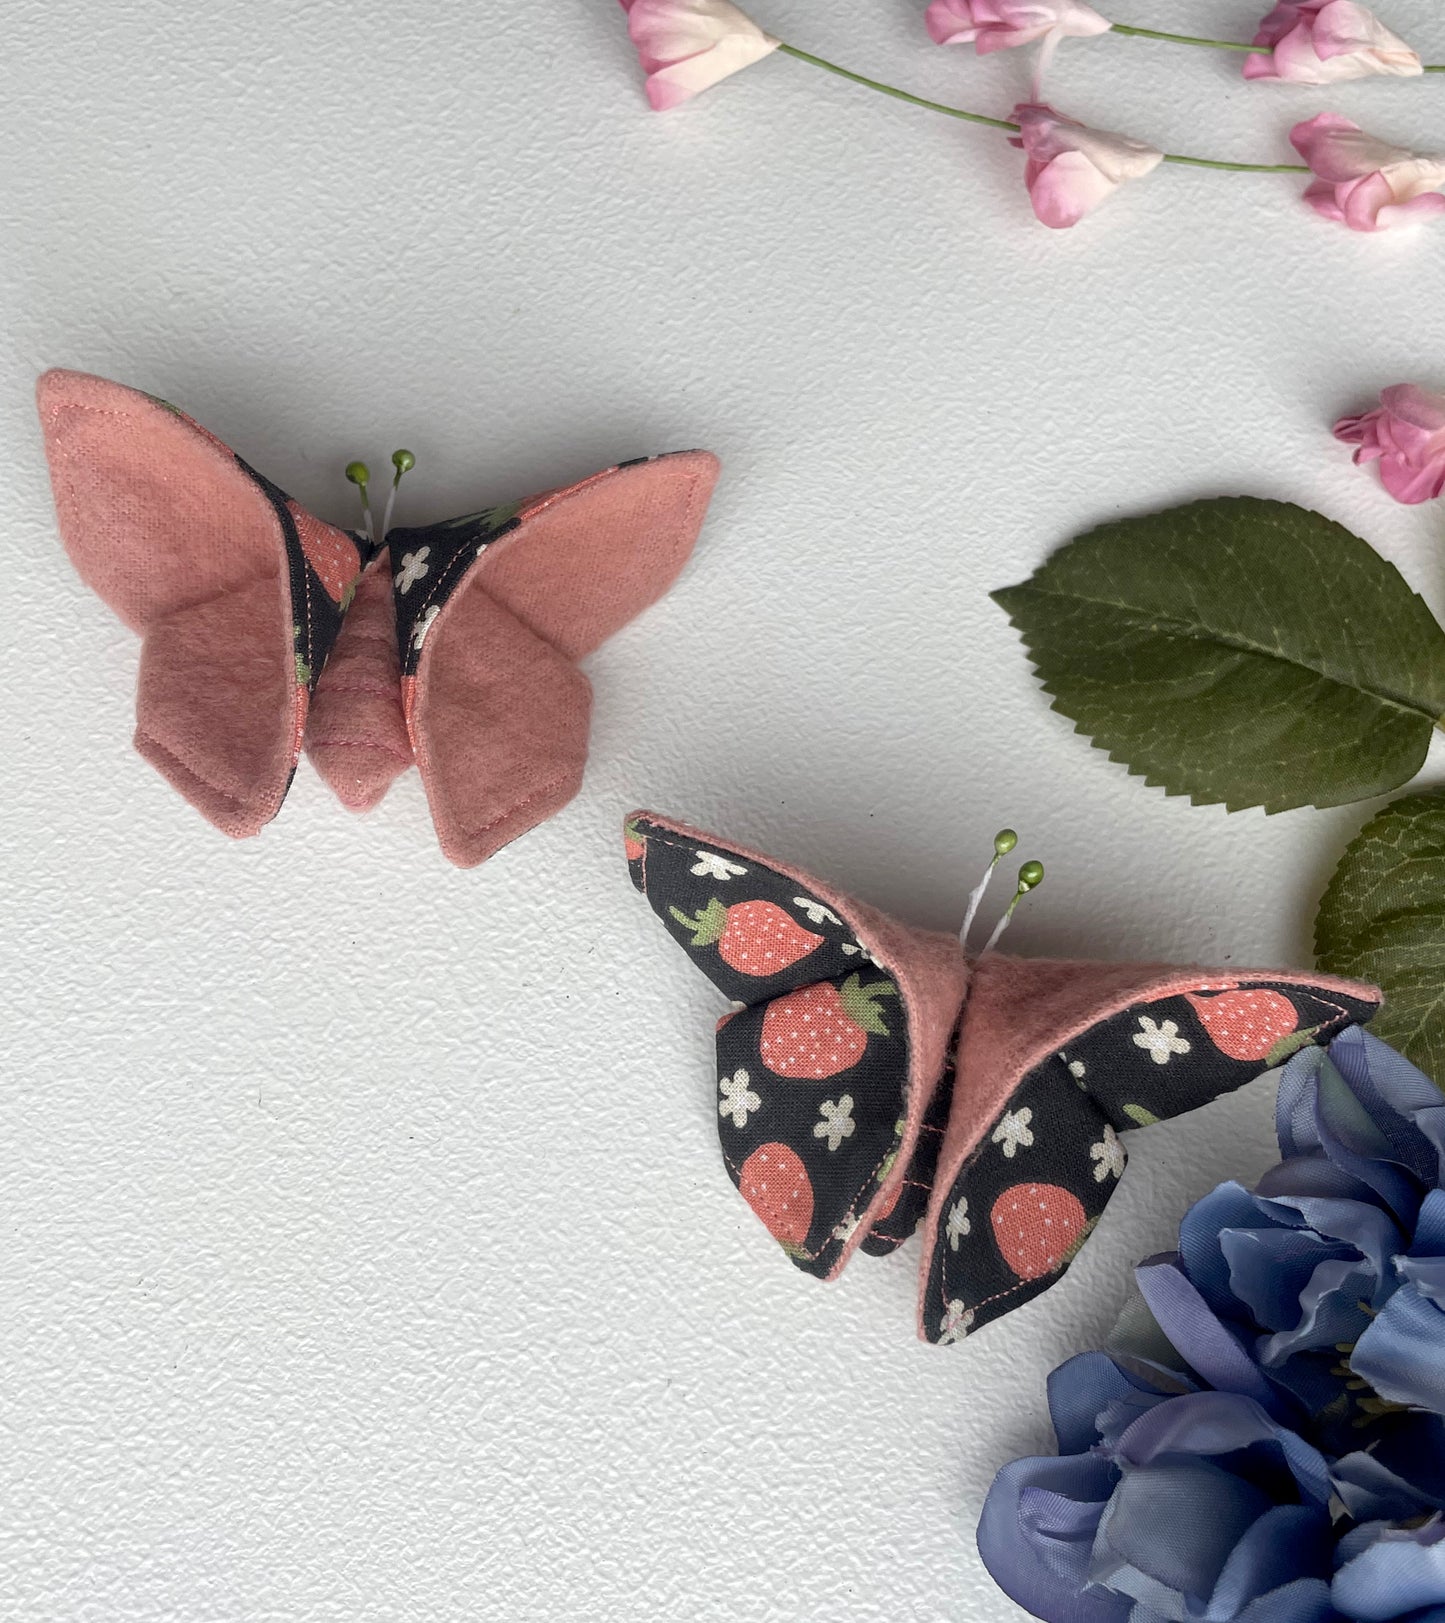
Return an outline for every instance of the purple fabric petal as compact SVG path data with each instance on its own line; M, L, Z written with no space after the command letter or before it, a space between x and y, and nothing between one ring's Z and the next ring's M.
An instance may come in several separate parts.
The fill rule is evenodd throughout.
M1294 1196L1355 1200L1376 1203L1380 1197L1375 1189L1332 1163L1321 1152L1280 1162L1264 1174L1256 1185L1255 1195L1273 1202L1281 1197ZM1400 1179L1401 1192L1413 1197L1413 1186L1405 1179Z
M1358 1449L1331 1462L1331 1476L1337 1493L1353 1519L1359 1522L1410 1520L1428 1509L1445 1510L1445 1422L1438 1417L1411 1414L1386 1425L1366 1449Z
M1282 1412L1286 1405L1275 1387L1268 1381L1237 1337L1220 1322L1180 1267L1177 1254L1163 1254L1139 1264L1134 1274L1147 1304L1172 1344L1185 1351L1192 1369L1207 1383L1221 1392L1237 1393L1250 1397L1272 1414Z
M984 1564L999 1587L1028 1612L1051 1623L1128 1623L1131 1606L1127 1599L1089 1586L1088 1569L1097 1520L1117 1480L1117 1472L1102 1458L1085 1456L1056 1459L1021 1459L1003 1468L991 1487L978 1525L977 1542Z
M1445 1191L1432 1190L1423 1204L1412 1244L1407 1255L1395 1258L1395 1266L1401 1277L1415 1286L1419 1292L1438 1307L1445 1308Z
M1380 1281L1370 1271L1346 1262L1321 1264L1301 1294L1298 1306L1301 1315L1293 1329L1260 1338L1255 1347L1260 1363L1272 1371L1302 1352L1337 1348L1340 1344L1354 1342L1371 1321L1359 1304L1376 1296Z
M1229 1623L1339 1623L1339 1615L1331 1600L1329 1584L1322 1579L1299 1579L1283 1588L1265 1594L1230 1618ZM1134 1618L1130 1623L1147 1623L1146 1619Z
M1048 1401L1061 1455L1082 1454L1097 1444L1101 1433L1100 1417L1117 1406L1128 1418L1125 1424L1156 1403L1164 1400L1165 1394L1152 1390L1133 1378L1106 1354L1097 1352L1078 1355L1054 1370L1048 1380Z
M1302 1500L1322 1506L1328 1502L1331 1491L1327 1467L1318 1451L1289 1429L1277 1423L1263 1407L1250 1398L1216 1390L1186 1395L1162 1404L1139 1418L1125 1433L1113 1457L1126 1470L1151 1465L1171 1455L1210 1458L1238 1454L1264 1444L1287 1469Z
M1230 1317L1245 1317L1247 1307L1233 1294L1229 1264L1220 1251L1220 1235L1227 1230L1298 1228L1299 1220L1292 1211L1282 1210L1277 1214L1235 1181L1218 1186L1187 1211L1180 1225L1179 1250L1188 1276L1215 1312Z
M1405 1057L1361 1027L1349 1027L1329 1044L1329 1060L1390 1144L1396 1158L1426 1185L1445 1185L1445 1093Z
M1419 1259L1407 1255L1396 1259L1396 1266L1402 1278L1412 1285L1418 1293L1439 1308L1445 1308L1445 1257L1434 1257Z
M1332 1588L1334 1603L1347 1617L1360 1623L1391 1623L1420 1608L1445 1605L1445 1519L1438 1518L1428 1526L1413 1530L1384 1527L1362 1552L1349 1558L1336 1574ZM1369 1530L1361 1527L1341 1547L1342 1552L1359 1542L1358 1535Z
M1306 1578L1314 1581L1312 1590L1302 1591L1298 1600L1317 1609L1322 1598L1328 1604L1333 1548L1329 1518L1325 1510L1298 1505L1273 1505L1247 1529L1230 1553L1211 1596L1209 1616L1232 1619L1241 1614L1249 1604Z
M1445 1415L1445 1311L1409 1285L1397 1291L1359 1340L1350 1356L1351 1369L1385 1399Z
M1423 1109L1428 1102L1417 1086L1424 1078L1384 1044L1369 1046L1377 1041L1353 1026L1331 1043L1328 1055L1318 1049L1301 1050L1282 1070L1276 1110L1276 1129L1284 1162L1323 1155L1343 1173L1369 1186L1405 1223L1413 1223L1421 1184L1435 1181L1424 1173L1435 1157L1426 1138L1399 1114L1399 1106ZM1412 1074L1403 1074L1386 1065L1382 1055L1392 1056ZM1279 1195L1278 1171L1271 1175L1270 1197Z
M1359 1254L1350 1244L1308 1231L1226 1229L1219 1236L1220 1249L1228 1264L1233 1295L1246 1305L1255 1324L1282 1331L1297 1325L1301 1316L1301 1299L1324 1270L1330 1278L1358 1271Z
M1232 1552L1249 1529L1270 1510L1269 1495L1206 1459L1183 1459L1177 1456L1167 1462L1128 1470L1099 1522L1091 1569L1093 1579L1167 1615L1181 1616L1204 1608Z

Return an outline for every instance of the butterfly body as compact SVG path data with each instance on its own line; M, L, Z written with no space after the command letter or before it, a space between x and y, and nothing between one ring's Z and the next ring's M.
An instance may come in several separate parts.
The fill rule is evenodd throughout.
M952 1342L1049 1287L1091 1233L1125 1167L1121 1131L1191 1110L1251 1080L1301 1042L1320 1041L1375 1012L1379 993L1357 983L1279 971L1213 971L1164 965L1032 960L995 952L969 959L955 936L910 928L821 885L813 877L675 822L641 812L626 823L630 872L668 931L737 1007L718 1027L719 1133L728 1172L799 1269L834 1278L857 1248L886 1254L921 1226L919 1334L931 1341ZM785 964L770 958L730 959L718 950L723 937L695 921L766 907L816 940Z
M209 821L234 838L257 834L278 812L303 748L349 809L374 807L398 773L418 765L444 853L458 865L472 866L560 808L577 791L585 761L592 690L576 663L666 591L692 551L717 474L717 460L702 451L625 463L572 486L440 524L391 530L381 544L318 520L193 420L163 400L103 379L61 369L42 376L37 393L62 539L82 578L143 638L137 702L136 746Z

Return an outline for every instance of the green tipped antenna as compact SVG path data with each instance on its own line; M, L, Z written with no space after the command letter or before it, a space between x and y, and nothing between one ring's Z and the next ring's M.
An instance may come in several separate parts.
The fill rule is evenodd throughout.
M384 543L389 532L398 487L404 474L414 468L416 459L413 453L405 449L398 449L392 453L391 461L395 471L383 516L380 541Z
M960 932L960 941L966 951L968 935L981 902L1000 859L1014 850L1018 842L1018 837L1014 829L1004 828L996 834L993 842L994 854L982 878L970 894L963 923Z
M1002 936L1021 900L1042 883L1044 876L1044 865L1036 860L1029 860L1022 865L1019 871L1016 892L1004 914L999 920L983 950L984 955L993 950Z
M373 515L370 505L368 488L370 476L370 470L364 462L358 460L348 463L345 469L345 478L358 488L363 518L363 525L372 545L376 546L376 535Z

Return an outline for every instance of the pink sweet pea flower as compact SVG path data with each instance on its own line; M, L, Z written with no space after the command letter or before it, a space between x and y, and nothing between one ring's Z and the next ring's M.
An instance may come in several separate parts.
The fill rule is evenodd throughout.
M1010 142L1027 153L1026 182L1036 217L1045 225L1057 229L1071 227L1109 197L1124 182L1150 173L1163 159L1163 153L1131 138L1090 128L1059 113L1045 103L1022 103L1014 109L1012 119L1020 125L1019 135Z
M628 16L628 30L648 77L647 92L654 111L667 111L775 50L780 41L766 34L730 0L620 0Z
M1088 37L1109 31L1111 23L1080 0L932 0L926 11L926 24L933 40L940 45L972 43L981 55L1047 38Z
M1401 503L1416 504L1439 497L1445 490L1445 398L1408 383L1383 389L1379 408L1358 416L1340 418L1332 432L1342 442L1358 446L1353 459L1357 466L1379 461L1382 482L1389 493Z
M1290 140L1317 178L1305 191L1305 200L1325 218L1342 222L1351 229L1368 232L1391 228L1445 213L1445 198L1438 190L1445 182L1445 154L1423 154L1391 145L1362 131L1358 125L1338 114L1323 113L1292 128Z
M1382 74L1414 77L1424 71L1419 55L1355 0L1283 0L1262 21L1252 44L1270 48L1269 54L1252 54L1245 58L1243 72L1246 79L1268 79L1309 84L1321 84Z

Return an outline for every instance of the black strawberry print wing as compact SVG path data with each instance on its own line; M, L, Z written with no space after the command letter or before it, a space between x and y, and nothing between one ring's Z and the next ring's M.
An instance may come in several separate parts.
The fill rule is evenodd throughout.
M797 878L717 844L690 839L643 816L628 819L624 839L631 877L671 935L729 1000L751 1004L870 966L856 937L835 910L801 888Z
M865 1211L894 1167L900 1139L909 1061L907 1017L894 979L874 962L838 906L817 896L809 880L749 855L639 816L626 822L624 840L631 876L669 932L737 1008L720 1020L717 1032L719 1134L726 1168L749 1205L798 1267L822 1278L834 1272Z
M849 1020L850 984L861 981L858 972L801 989L766 1004L748 1006L722 1018L717 1033L720 1140L729 1175L799 1268L824 1278L833 1270L864 1209L894 1166L908 1057L903 1015L896 1007L867 1030L854 1026L851 1041L832 1031ZM788 1205L786 1222L775 1228L774 1194L757 1180L755 1157L765 1148L774 1167L784 1147L792 1178L810 1190L808 1225L800 1227L800 1202ZM814 1019L829 1029L820 1044L807 1024Z
M1230 989L1196 991L1141 1003L1096 1024L1028 1073L964 1164L943 1203L921 1309L923 1333L935 1341L952 1341L1040 1294L1059 1278L1091 1232L1123 1172L1126 1156L1119 1132L1184 1113L1251 1081L1309 1042L1325 1044L1345 1026L1370 1020L1379 1003L1320 988L1261 981Z
M873 1220L860 1248L871 1255L882 1256L890 1254L914 1235L925 1214L934 1182L939 1152L953 1101L955 1069L951 1058L925 1115L916 1148L892 1206Z
M489 509L457 519L422 527L392 528L387 537L396 618L397 642L403 677L416 675L424 641L434 619L490 544L518 527L522 503Z

